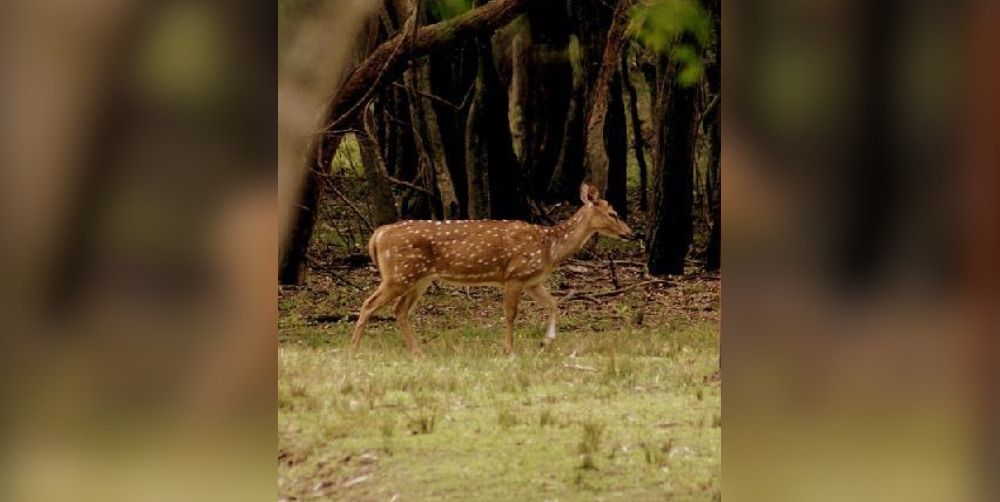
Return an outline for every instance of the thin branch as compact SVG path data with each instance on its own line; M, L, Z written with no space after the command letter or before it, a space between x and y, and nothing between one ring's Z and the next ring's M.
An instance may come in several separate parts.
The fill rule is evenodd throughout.
M327 266L316 261L316 260L309 257L310 267L316 269L321 269L330 274L335 279L343 283L360 291L364 292L366 290L361 287L341 276L333 267Z
M643 262L627 260L615 260L615 266L621 266L644 267L647 265ZM575 264L593 267L597 267L593 260L569 259L567 263Z
M590 296L597 298L603 298L617 295L642 287L653 285L666 284L670 284L670 280L658 279L638 283L611 291L600 293L591 294Z
M591 303L600 303L600 301L595 298L591 295L587 294L574 290L575 291L571 291L558 300L561 303L566 303L572 301L587 301Z
M583 366L578 364L572 364L572 365L564 363L563 366L564 368L571 369L588 372L596 373L598 370L595 368L587 366Z
M587 301L593 303L601 303L600 298L605 298L622 294L629 291L642 287L661 284L670 284L670 280L658 279L638 283L611 291L606 292L585 294L577 291L572 291L561 298L559 303L564 303L572 301Z
M612 283L616 288L620 287L616 270L614 258L608 257L608 262L611 274Z
M719 93L714 95L711 101L707 104L705 108L700 114L694 130L697 131L701 129L705 117L709 114L719 101L721 93Z
M415 89L411 91L423 97L444 105L449 107L457 111L462 109L462 104L457 105L445 99L438 96ZM398 82L393 82L393 86L405 90L409 91L408 87Z
M366 216L359 210L355 204L351 201L331 183L327 186L351 208L360 219L365 223L369 230L374 231L375 228Z
M364 132L355 128L344 128L346 129L332 130L324 130L321 132L331 135L335 135L358 134Z
M431 191L410 182L404 181L388 175L388 180L392 183L427 195L432 197L436 196Z

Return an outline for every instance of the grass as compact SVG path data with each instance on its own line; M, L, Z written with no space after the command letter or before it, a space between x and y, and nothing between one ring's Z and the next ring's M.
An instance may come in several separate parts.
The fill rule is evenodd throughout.
M355 356L345 349L354 323L345 320L375 288L378 276L372 267L347 265L328 258L347 254L342 248L315 247L313 257L320 267L310 269L304 287L279 289L278 468L279 498L290 500L435 501L718 500L721 496L721 391L719 383L705 380L718 368L719 276L690 270L664 284L639 288L595 302L571 301L560 305L557 341L544 353L537 352L544 333L544 312L525 297L522 301L515 342L519 356L510 359L503 352L502 294L494 288L431 287L410 316L427 358L414 361L386 309L376 314ZM547 283L556 297L574 291L598 293L645 281L638 244L601 239L587 250L595 259L574 261L558 269ZM619 261L613 278L606 258L611 255Z
M358 354L352 356L344 349L351 323L333 323L319 326L289 314L288 303L282 316L278 388L279 494L290 500L526 500L636 500L640 499L709 500L721 498L721 391L718 383L705 382L717 365L717 324L699 320L685 325L635 326L618 318L613 329L580 327L587 319L560 318L560 336L550 351L540 354L535 348L541 336L535 311L521 320L517 343L521 355L512 359L501 355L501 323L479 316L464 317L461 300L434 299L435 304L454 303L434 316L416 316L427 359L412 360L401 336L390 322L373 322Z

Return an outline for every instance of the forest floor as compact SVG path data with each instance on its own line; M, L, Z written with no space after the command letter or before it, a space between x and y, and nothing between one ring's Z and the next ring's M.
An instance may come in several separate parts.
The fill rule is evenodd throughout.
M432 286L410 316L427 358L415 361L385 308L370 323L357 355L345 349L358 307L378 282L375 270L360 255L314 263L304 287L279 290L278 489L281 500L423 501L432 500L721 500L721 385L713 379L718 363L720 281L718 275L695 271L658 283L642 275L641 254L624 244L602 238L578 259L563 265L548 282L554 295L569 299L560 304L557 340L544 353L537 350L544 331L544 313L526 297L522 301L516 337L517 358L502 353L504 323L499 289ZM619 257L612 269L607 256Z

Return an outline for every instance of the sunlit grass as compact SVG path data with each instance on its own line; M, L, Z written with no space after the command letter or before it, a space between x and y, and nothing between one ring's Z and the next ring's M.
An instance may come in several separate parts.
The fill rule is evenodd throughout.
M578 327L569 319L551 351L537 352L541 332L524 326L518 330L519 357L507 358L501 352L502 327L479 319L434 317L420 324L427 358L414 361L391 322L374 322L356 355L348 354L345 344L351 325L347 322L320 326L287 318L278 359L279 492L283 496L345 500L388 500L399 493L399 500L594 500L595 496L638 498L711 500L721 494L721 387L705 380L717 369L716 326L705 322L673 327L640 327L597 331Z

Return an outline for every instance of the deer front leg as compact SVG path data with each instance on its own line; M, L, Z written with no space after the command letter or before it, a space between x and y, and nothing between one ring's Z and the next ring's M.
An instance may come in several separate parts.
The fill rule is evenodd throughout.
M505 349L507 354L511 356L514 352L513 339L515 318L517 314L519 300L524 286L519 282L507 282L504 301L506 320L506 340Z
M548 313L548 325L546 334L540 344L543 349L551 343L556 338L556 317L558 310L556 301L551 295L544 285L539 284L533 287L526 289L526 291L532 299L545 309Z

